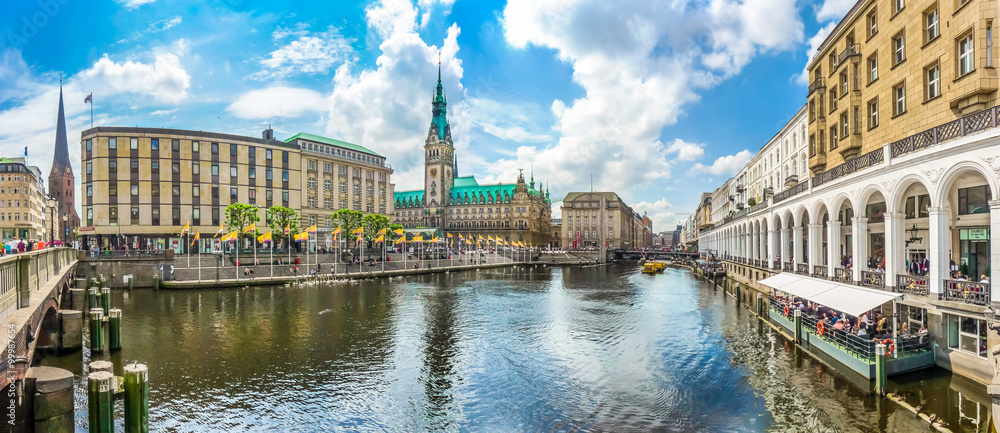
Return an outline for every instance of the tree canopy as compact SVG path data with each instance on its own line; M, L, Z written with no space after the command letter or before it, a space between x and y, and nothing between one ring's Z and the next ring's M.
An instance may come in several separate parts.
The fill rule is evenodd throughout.
M294 234L298 233L298 226L299 216L298 212L293 209L281 206L273 206L268 209L268 221L267 223L271 230L272 235L272 239L276 242L280 241L286 237L284 233L285 227L289 227L289 238Z

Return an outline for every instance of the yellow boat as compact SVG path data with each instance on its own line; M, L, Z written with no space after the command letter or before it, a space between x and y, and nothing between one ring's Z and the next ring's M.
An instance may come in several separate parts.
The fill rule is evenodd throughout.
M654 274L662 271L658 271L657 268L654 263L650 262L648 262L644 264L642 269L642 273L653 274Z

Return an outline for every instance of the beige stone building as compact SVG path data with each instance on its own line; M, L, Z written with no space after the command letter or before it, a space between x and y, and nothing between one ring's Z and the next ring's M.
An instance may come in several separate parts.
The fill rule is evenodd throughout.
M642 217L630 207L614 192L572 192L564 198L562 206L562 219L561 242L563 249L576 249L607 246L612 249L622 248L627 249L650 247L652 238L650 230L643 222Z
M821 45L809 66L808 120L809 124L809 166L815 176L889 144L995 105L997 82L994 20L997 14L997 2L991 1L961 0L919 3L911 0L862 0L856 4Z
M24 158L0 158L0 240L7 241L16 239L50 241L49 231L58 230L46 228L46 208L48 203L40 170L34 166L27 166Z

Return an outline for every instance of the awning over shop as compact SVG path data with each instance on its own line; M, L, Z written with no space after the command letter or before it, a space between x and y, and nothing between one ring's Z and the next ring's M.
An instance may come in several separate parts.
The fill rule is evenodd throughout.
M800 297L811 301L857 317L865 312L892 300L902 298L903 294L881 291L850 285L789 273L781 273L760 281L759 283L794 296Z

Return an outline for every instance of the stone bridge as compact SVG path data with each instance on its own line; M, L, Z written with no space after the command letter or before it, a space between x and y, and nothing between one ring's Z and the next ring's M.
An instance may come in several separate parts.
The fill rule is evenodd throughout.
M644 258L662 260L671 260L679 258L694 260L699 259L699 253L655 251L637 251L615 250L613 252L615 260L637 260Z
M76 250L68 248L51 248L40 251L18 254L0 258L0 321L7 340L3 361L8 365L12 362L17 375L4 374L0 380L0 386L7 387L13 379L22 379L39 352L58 350L59 320L58 312L63 294L68 292L74 281L77 262Z

